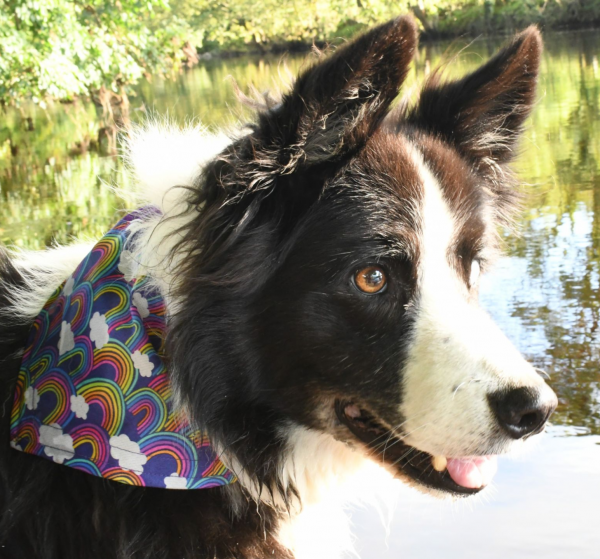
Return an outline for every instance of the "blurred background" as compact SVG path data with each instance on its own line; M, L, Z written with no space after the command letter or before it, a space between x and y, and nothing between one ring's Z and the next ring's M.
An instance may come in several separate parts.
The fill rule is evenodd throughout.
M367 508L351 510L361 559L414 558L600 558L600 533L597 508L600 501L600 122L600 0L431 0L400 2L381 0L238 0L160 0L81 3L63 0L8 0L0 3L0 243L34 249L103 234L129 204L115 195L108 185L128 189L130 179L118 155L120 134L152 115L166 115L181 124L195 119L212 128L248 121L253 115L236 100L236 85L244 93L287 90L295 74L313 58L312 49L338 45L369 26L412 11L422 30L421 44L403 93L415 96L420 82L438 65L444 65L449 78L460 76L484 61L513 33L534 22L543 29L545 44L538 103L527 129L515 167L522 181L523 209L518 220L518 233L503 231L507 256L483 280L481 301L513 341L534 364L547 370L561 403L546 438L525 456L502 460L495 487L477 502L440 503L403 488L391 517Z

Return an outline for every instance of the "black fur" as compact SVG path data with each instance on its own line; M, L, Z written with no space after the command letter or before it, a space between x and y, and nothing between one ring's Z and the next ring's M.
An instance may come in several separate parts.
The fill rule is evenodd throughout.
M334 428L333 401L356 397L391 423L400 422L397 409L403 394L399 377L413 320L416 274L419 252L413 206L419 199L418 176L402 134L409 136L449 172L438 171L446 191L463 188L455 201L476 216L486 201L477 190L477 174L484 161L504 164L509 159L503 150L476 151L481 131L463 117L475 108L485 117L499 115L491 97L499 98L510 128L519 128L534 99L535 72L526 71L519 58L539 51L539 36L532 30L472 76L450 85L430 83L417 107L385 128L381 126L407 72L416 44L416 27L404 17L374 29L305 72L278 106L260 115L251 134L233 143L209 168L188 195L189 219L176 253L183 261L175 285L180 309L170 317L167 344L171 375L196 423L237 460L251 484L196 491L174 491L128 487L8 449L8 426L13 385L19 366L18 350L25 344L28 325L0 324L0 372L2 407L0 461L0 557L14 559L292 558L274 538L282 513L251 500L252 486L279 494L288 503L297 490L280 479L290 425L299 425L341 436ZM351 280L357 270L372 263L383 267L391 279L384 297L360 294ZM0 256L0 310L22 277L3 252ZM463 238L463 254L475 253L481 231L474 229ZM517 91L502 85L519 81Z

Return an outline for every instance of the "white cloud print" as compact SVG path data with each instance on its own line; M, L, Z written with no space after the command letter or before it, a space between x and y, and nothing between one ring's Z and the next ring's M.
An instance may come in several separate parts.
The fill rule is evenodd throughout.
M69 296L73 293L73 289L75 281L73 277L74 276L70 276L65 283L63 287L63 295L68 296Z
M61 464L74 456L73 438L68 434L64 434L60 425L55 423L48 425L41 425L39 432L39 443L45 446L44 451L48 456L52 458L54 462Z
M132 302L138 311L142 319L148 317L150 313L149 314L148 301L138 292L133 293L133 298Z
M127 250L123 250L121 253L118 268L123 275L126 281L130 281L135 278L137 273L138 263L135 261L133 253Z
M132 360L135 368L139 370L139 374L143 377L150 377L154 368L154 364L149 359L148 355L142 353L137 349L132 355Z
M40 398L39 394L36 388L31 386L26 389L24 395L24 399L27 409L32 410L38 409L37 408Z
M143 467L147 461L147 457L141 451L139 445L135 441L131 441L125 433L118 436L112 436L109 441L111 449L111 456L118 461L121 468L129 470L139 475L143 474Z
M71 411L76 414L76 418L87 419L87 414L89 410L89 405L85 400L84 396L80 395L71 395L70 398L71 407Z
M90 327L90 340L95 342L96 349L100 349L108 343L109 337L108 326L105 315L100 315L100 312L95 312L92 317L89 323Z
M169 476L164 478L164 483L166 488L171 489L187 489L187 478L179 476L177 473L174 473Z
M61 327L61 331L60 331L58 347L59 351L59 355L63 356L62 355L70 351L75 348L74 335L72 331L70 323L62 320Z

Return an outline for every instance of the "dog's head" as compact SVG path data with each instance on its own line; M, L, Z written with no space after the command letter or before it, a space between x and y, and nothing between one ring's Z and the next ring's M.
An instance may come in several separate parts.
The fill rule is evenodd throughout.
M390 112L416 49L417 33L412 20L403 17L375 28L305 71L281 102L260 114L252 132L231 144L208 168L188 200L195 216L180 233L185 257L177 287L181 304L171 320L169 346L176 383L194 417L222 447L235 454L244 468L265 483L276 482L276 458L285 444L285 426L297 425L327 433L386 463L398 475L428 487L456 494L475 493L487 484L493 469L492 455L504 453L542 430L557 401L553 392L476 303L480 273L484 273L496 251L498 224L506 219L514 198L514 184L507 167L520 131L533 103L541 49L541 38L535 27L526 30L483 66L459 81L445 82L431 76L414 106Z

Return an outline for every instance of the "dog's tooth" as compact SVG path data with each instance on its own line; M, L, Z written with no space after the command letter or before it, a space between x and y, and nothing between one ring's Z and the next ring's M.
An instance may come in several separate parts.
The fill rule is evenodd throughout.
M447 464L447 458L444 456L433 456L432 459L432 465L435 470L439 472L443 472L446 468Z

